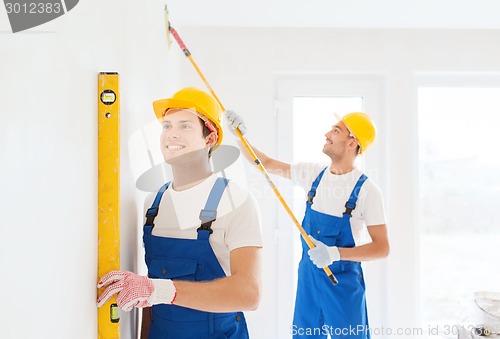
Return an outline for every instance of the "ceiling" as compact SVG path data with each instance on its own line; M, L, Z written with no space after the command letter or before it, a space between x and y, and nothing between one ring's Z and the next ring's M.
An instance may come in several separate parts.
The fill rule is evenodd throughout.
M301 0L156 0L162 4L168 3L170 21L176 26L241 27L324 27L347 28L439 28L462 29L500 29L500 0Z

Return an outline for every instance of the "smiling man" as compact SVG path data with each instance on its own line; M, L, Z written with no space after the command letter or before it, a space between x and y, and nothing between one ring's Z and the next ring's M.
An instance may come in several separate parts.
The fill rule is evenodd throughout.
M386 257L389 252L389 248L382 196L377 186L360 170L355 167L355 159L369 148L375 139L376 130L369 116L359 111L343 116L325 135L325 142L322 152L330 158L330 164L326 166L308 163L291 164L271 158L264 153L254 148L255 153L265 168L271 173L283 176L308 192L305 215L302 224L303 228L311 237L316 247L310 250L306 243L302 240L303 253L299 266L297 291L293 324L291 332L295 338L325 338L329 335L333 338L369 338L369 333L365 295L365 285L360 262ZM241 133L245 133L246 128L240 116L231 111L225 111L226 119L233 129L239 128ZM334 287L322 268L328 266L340 282Z
M172 338L228 338L232 339L249 338L243 310L256 310L260 301L261 287L260 255L262 244L259 216L255 199L239 186L224 178L217 177L211 170L210 161L211 152L216 151L222 140L223 133L220 122L222 113L219 105L211 95L195 88L183 88L171 98L155 101L153 105L155 113L162 125L160 140L161 150L165 161L172 167L173 181L164 185L156 194L148 196L145 203L147 210L143 236L149 277L140 276L128 271L113 271L101 278L98 287L107 287L98 299L99 307L116 292L118 306L125 310L130 310L134 307L144 308L141 338L161 339Z

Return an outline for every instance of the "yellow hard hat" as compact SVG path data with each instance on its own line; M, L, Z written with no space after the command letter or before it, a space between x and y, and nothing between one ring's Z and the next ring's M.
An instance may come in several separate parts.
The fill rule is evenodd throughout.
M359 154L364 153L370 146L374 141L376 137L376 128L368 115L364 113L360 112L353 112L347 114L341 118L339 118L346 126L353 136L358 140L360 145L360 149Z
M193 87L186 87L175 93L172 98L157 100L153 102L154 113L161 123L167 110L171 108L178 108L196 111L199 117L204 120L208 128L217 132L218 138L216 143L213 148L215 150L220 144L222 142L223 134L221 123L222 113L223 113L220 106L213 96L203 91Z

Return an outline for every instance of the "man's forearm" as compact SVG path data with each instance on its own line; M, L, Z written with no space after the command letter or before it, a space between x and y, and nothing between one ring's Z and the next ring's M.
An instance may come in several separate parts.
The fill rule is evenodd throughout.
M341 260L346 260L358 262L362 261L366 261L378 259L386 257L389 253L389 249L388 244L373 242L364 245L358 246L351 248L338 248L340 253Z
M257 277L235 275L207 282L174 281L177 291L177 295L174 304L181 306L209 312L232 312L250 310L256 310L260 301L260 294L261 286Z
M249 246L235 249L231 251L230 255L231 275L226 277L211 281L203 282L174 281L177 291L177 296L173 304L181 306L209 312L232 312L248 310L255 310L260 302L261 288L261 248Z
M290 179L291 176L290 171L290 164L270 157L266 154L258 149L249 144L252 149L262 165L264 166L269 173L281 176ZM254 161L240 140L237 141L237 142L240 149L245 158L249 161L254 164Z
M385 224L369 226L368 229L372 242L351 248L338 248L342 260L357 261L368 261L383 258L388 256L390 248L387 232L387 228Z

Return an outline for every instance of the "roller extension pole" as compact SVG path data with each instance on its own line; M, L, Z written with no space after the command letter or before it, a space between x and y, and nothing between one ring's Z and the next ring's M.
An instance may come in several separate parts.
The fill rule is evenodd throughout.
M283 198L270 177L269 176L266 170L247 141L241 133L239 129L234 129L237 135L250 155L254 162L257 166L281 203L299 231L310 249L315 247L315 246L301 225L296 218L286 202ZM165 15L167 28L167 32L170 32L182 50L184 54L189 60L209 91L219 104L222 110L226 111L223 105L193 59L191 54L175 29L170 24L168 20L168 12L166 4L165 6ZM335 285L339 282L328 267L324 267L323 269L333 284ZM168 35L166 39L169 39Z
M120 210L119 194L120 172L120 148L119 123L120 119L119 96L119 73L100 72L98 76L98 206L98 280L109 271L120 269L120 228L119 224ZM98 339L120 339L118 308L115 295L98 309Z

